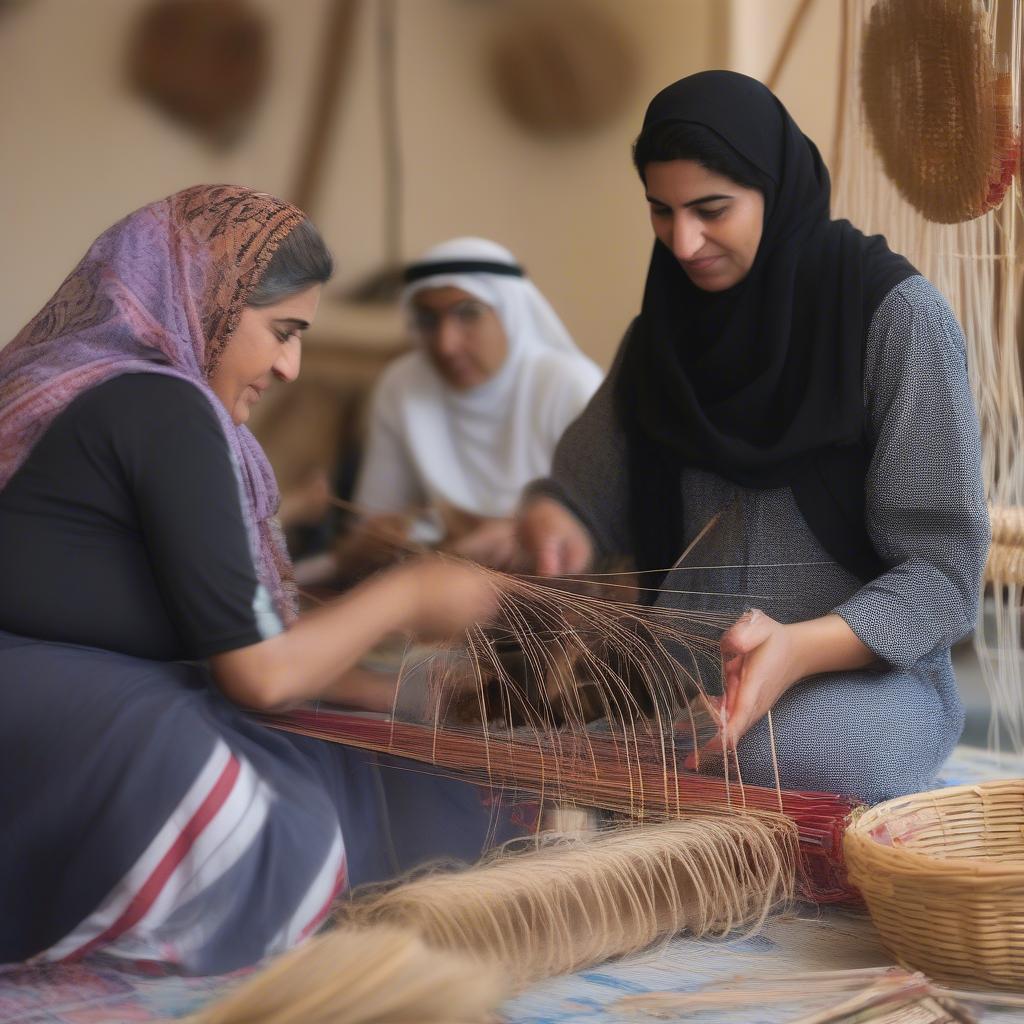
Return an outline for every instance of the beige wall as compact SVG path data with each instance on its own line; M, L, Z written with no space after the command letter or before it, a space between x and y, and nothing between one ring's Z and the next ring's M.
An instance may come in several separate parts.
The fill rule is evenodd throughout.
M830 162L838 80L841 0L815 0L806 14L776 87L776 92L806 135L816 142L826 162ZM728 67L764 81L770 73L791 20L800 5L800 0L729 0L727 35Z
M0 205L5 244L0 248L0 337L5 341L41 306L95 235L120 216L151 199L200 180L234 180L271 189L281 188L288 180L297 135L294 111L304 100L309 86L305 55L314 41L320 4L302 0L292 5L305 15L288 19L276 18L278 75L255 129L245 146L225 158L157 116L122 88L124 38L141 3L136 0L33 0L0 16L0 143L4 183Z
M489 234L515 250L586 350L606 364L640 298L650 239L642 195L629 162L629 148L650 95L675 78L724 61L726 3L710 0L587 0L619 20L641 55L641 81L622 115L595 136L552 144L531 138L506 119L489 92L484 55L495 20L513 0L400 0L399 57L406 174L406 256L445 236L463 233ZM124 40L142 0L35 0L0 17L0 148L5 173L0 208L5 243L0 249L0 339L6 341L41 306L97 233L122 214L155 197L200 180L235 181L286 194L294 174L325 3L321 0L250 0L273 22L275 73L269 95L242 146L223 156L159 117L121 87ZM359 278L379 263L381 186L374 91L373 20L364 16L328 172L329 190L315 216L340 260L342 284ZM352 319L335 309L332 318L374 333L395 329L394 317Z

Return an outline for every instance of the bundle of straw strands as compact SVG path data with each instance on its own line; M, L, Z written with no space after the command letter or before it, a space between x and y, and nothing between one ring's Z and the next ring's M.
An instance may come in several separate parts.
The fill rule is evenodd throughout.
M615 829L589 836L561 836L525 853L503 853L490 862L462 871L433 872L342 906L340 920L362 924L385 923L410 927L431 946L499 962L517 987L636 952L685 930L690 936L725 935L739 928L758 930L771 910L793 897L795 831L791 823L775 813L742 819L733 815L709 815L656 825Z
M240 985L235 991L186 1020L185 1024L425 1024L482 1024L493 1020L493 1011L509 992L509 984L497 966L434 950L408 929L379 926L371 928L350 927L312 940L300 948L276 959L253 979Z
M727 934L741 927L755 932L775 907L791 899L796 839L792 824L775 813L744 820L729 814L613 831L588 837L550 837L544 846L524 852L502 852L489 862L461 871L435 872L358 896L339 910L336 930L312 940L307 946L274 962L264 974L194 1020L194 1024L291 1021L382 1022L477 1021L497 997L535 982L642 950L685 930L694 936Z

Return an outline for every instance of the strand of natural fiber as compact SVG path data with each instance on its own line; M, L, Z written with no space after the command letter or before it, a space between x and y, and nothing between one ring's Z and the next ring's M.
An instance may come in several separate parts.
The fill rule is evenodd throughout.
M1024 584L1024 545L1016 545L992 543L990 547L987 559L985 574L986 581L996 587L1004 587L1010 584Z
M794 824L777 814L703 815L652 826L623 828L585 837L557 837L539 849L523 853L503 853L488 863L462 871L427 874L381 893L358 897L342 911L343 919L360 923L392 923L419 933L429 945L499 963L517 986L591 966L612 958L634 953L685 930L693 936L724 935L740 927L757 931L773 909L793 896L797 840Z
M316 1024L483 1024L494 1019L492 1013L509 992L509 985L495 965L483 965L470 959L427 947L418 935L393 926L343 928L319 937L272 962L266 969L213 1005L186 1019L182 1024Z
M993 542L1024 547L1024 507L989 506Z

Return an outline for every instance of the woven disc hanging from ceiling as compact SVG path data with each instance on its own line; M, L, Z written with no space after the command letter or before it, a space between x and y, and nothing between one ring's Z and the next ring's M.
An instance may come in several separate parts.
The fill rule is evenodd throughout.
M866 118L885 171L906 199L928 219L942 224L974 219L1000 204L1019 162L1019 143L1012 120L1009 74L998 74L984 9L979 0L880 0L871 10L863 41L860 84Z

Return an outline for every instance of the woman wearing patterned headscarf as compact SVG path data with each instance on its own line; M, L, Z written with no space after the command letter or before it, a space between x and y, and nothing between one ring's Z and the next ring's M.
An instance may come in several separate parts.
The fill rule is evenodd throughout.
M167 960L189 971L225 971L291 946L315 928L345 883L382 877L394 870L375 759L336 746L273 732L243 712L319 696L366 708L390 708L394 688L349 670L389 630L449 633L488 613L495 596L475 569L422 562L385 574L309 616L296 617L288 559L273 519L278 493L268 462L244 422L273 379L291 381L298 374L300 337L314 317L322 284L331 275L331 258L301 210L241 187L195 187L141 209L105 231L43 309L0 354L0 774L0 961L77 958L95 949L134 959Z
M773 786L777 777L784 787L822 789L878 800L927 786L963 728L963 712L950 659L950 646L973 629L989 533L980 469L979 431L968 380L963 336L944 298L878 236L868 238L847 222L829 219L830 179L817 150L767 87L740 74L711 70L666 87L650 104L634 152L656 237L640 313L628 331L609 379L557 448L552 477L534 488L521 522L524 540L544 573L580 572L598 550L628 551L646 574L653 600L723 614L740 601L765 609L748 612L720 639L724 673L723 730L712 750L735 746L743 780Z
M431 542L446 541L458 551L499 565L507 559L513 541L512 518L523 485L549 471L554 448L565 427L578 415L600 383L601 372L575 345L558 316L507 249L489 240L466 237L440 243L407 269L402 300L417 347L388 368L375 392L368 440L355 500L373 514L411 514L413 539Z

